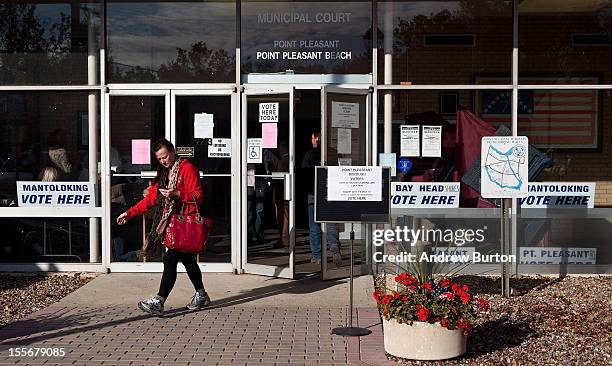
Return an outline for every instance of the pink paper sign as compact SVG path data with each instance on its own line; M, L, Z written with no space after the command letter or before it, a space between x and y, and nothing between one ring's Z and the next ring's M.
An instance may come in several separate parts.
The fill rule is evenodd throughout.
M132 164L150 164L150 159L151 155L150 150L150 139L133 139L132 142Z
M277 148L277 123L262 123L262 148Z

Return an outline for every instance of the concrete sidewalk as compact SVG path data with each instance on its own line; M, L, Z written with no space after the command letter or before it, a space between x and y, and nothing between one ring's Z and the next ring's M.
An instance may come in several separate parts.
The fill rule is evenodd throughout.
M185 311L184 306L194 292L186 274L179 274L176 285L166 303L166 314L163 318L153 317L138 310L136 306L137 301L156 293L162 274L112 274L99 276L56 304L0 329L0 365L15 364L138 365L247 365L260 364L273 365L294 364L313 365L378 364L387 363L382 346L382 336L380 322L372 297L373 283L371 275L356 278L354 286L355 300L354 324L370 328L374 332L370 336L348 340L330 333L332 328L345 325L347 320L348 280L322 281L316 276L295 280L275 279L261 276L222 274L204 274L204 284L214 303L209 309L196 312ZM63 347L66 357L10 357L8 346L23 347Z

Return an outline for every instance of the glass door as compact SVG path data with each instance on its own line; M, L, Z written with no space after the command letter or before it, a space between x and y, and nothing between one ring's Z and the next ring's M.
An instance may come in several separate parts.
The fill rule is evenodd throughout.
M242 95L242 174L241 178L242 206L242 264L246 272L277 277L294 278L294 245L295 241L294 224L294 144L294 93L293 88L266 89L246 90Z
M199 170L205 198L204 203L200 206L201 214L211 218L214 223L204 251L198 255L198 261L206 263L205 271L228 272L238 267L237 253L238 243L232 245L234 238L239 238L238 234L240 218L237 212L239 197L239 188L233 189L238 182L240 166L239 131L236 121L236 93L231 89L219 90L171 90L172 112L171 116L172 134L172 141L180 154L189 159Z
M141 250L142 244L151 226L152 212L132 219L125 225L119 227L116 223L116 217L141 200L148 191L151 179L156 175L157 163L151 153L151 142L161 138L170 139L170 92L166 90L112 90L106 95L110 130L109 160L111 173L110 201L111 211L111 270L116 271L152 270L161 270L161 252L144 255Z
M371 95L368 89L353 89L324 86L322 90L321 106L322 114L321 155L322 165L331 166L345 165L360 166L372 165L371 148ZM335 224L322 224L322 275L323 279L335 279L349 276L350 270L350 233L352 228L355 234L355 239L353 243L353 273L356 275L368 273L368 264L369 242L366 235L367 225L334 223ZM337 247L340 253L335 252Z

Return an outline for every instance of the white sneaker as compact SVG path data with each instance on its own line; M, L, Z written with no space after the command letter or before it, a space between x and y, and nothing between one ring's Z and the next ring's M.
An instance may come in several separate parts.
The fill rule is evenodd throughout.
M198 292L196 292L192 297L191 302L185 306L189 310L199 310L204 308L210 305L211 301L209 296L206 292L202 295Z
M164 305L161 299L156 295L148 299L138 302L138 308L143 311L152 314L160 316L164 315Z

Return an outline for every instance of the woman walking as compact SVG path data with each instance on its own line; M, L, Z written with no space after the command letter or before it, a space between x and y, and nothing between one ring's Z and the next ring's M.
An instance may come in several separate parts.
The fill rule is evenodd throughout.
M144 198L117 218L117 224L123 225L132 218L145 212L155 205L156 211L152 226L143 246L143 251L147 252L160 247L165 240L165 234L172 215L179 214L182 209L184 217L197 213L198 207L204 199L198 171L189 161L177 158L173 144L164 138L153 143L152 150L160 166L153 184ZM210 305L211 301L204 288L201 272L197 263L195 253L186 253L171 249L167 249L163 256L164 268L158 294L149 299L138 302L138 307L145 312L157 315L163 315L164 309L164 304L176 281L178 260L182 262L196 291L186 308L190 310L197 310Z

